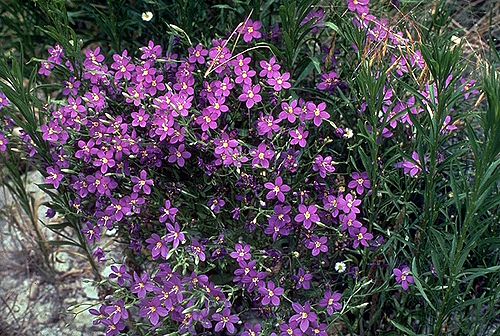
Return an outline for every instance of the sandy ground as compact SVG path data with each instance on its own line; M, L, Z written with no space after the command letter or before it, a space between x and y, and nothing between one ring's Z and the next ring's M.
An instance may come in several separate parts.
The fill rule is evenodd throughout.
M30 222L16 204L6 188L0 186L0 336L29 336L33 335L50 336L62 336L99 335L98 330L92 326L92 316L87 312L89 307L97 303L97 294L92 285L92 276L85 259L77 250L59 246L54 254L53 271L47 272L32 229L25 224ZM33 183L41 181L41 176L31 173L29 185L35 199L43 200L44 195ZM38 211L40 221L47 221L45 214L46 208L41 206ZM52 233L41 225L43 234L50 239L54 238Z

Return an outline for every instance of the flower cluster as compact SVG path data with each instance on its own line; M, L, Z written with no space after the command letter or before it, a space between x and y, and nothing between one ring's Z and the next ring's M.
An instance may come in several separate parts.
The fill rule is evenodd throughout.
M86 49L81 62L70 62L59 45L49 49L50 57L41 63L39 74L49 78L56 68L65 68L61 100L47 109L48 119L38 130L50 149L50 160L44 164L45 183L62 194L69 192L71 211L81 225L81 230L97 261L106 264L105 233L117 235L126 243L127 257L111 267L108 285L117 290L98 308L90 311L109 336L128 331L129 322L142 321L145 329L189 334L210 333L253 335L327 335L328 323L344 309L343 296L349 279L357 277L357 267L343 262L379 249L384 240L375 233L364 206L373 193L371 176L336 151L334 146L345 146L354 135L347 127L330 101L295 89L292 69L286 69L279 59L254 43L264 38L262 22L249 19L240 24L236 31L246 45L238 45L230 37L184 48L175 45L167 50L151 41L138 51L127 50L107 56L99 47ZM403 78L426 67L421 53L417 50L405 56L390 55L390 72L377 125L367 125L367 129L378 136L380 142L394 137L397 132L410 132L414 119L428 110L428 105L418 103L415 96L399 99L391 85L391 77ZM369 0L348 0L355 27L367 32L368 43L387 42L399 47L408 43L401 32L394 32L387 21L369 14ZM331 95L345 88L339 71L334 66L325 70L312 86ZM424 172L425 159L414 152L411 158L395 165L413 178ZM396 281L406 290L414 281L407 267L393 270ZM318 30L325 13L316 10L306 17L303 24L315 23ZM434 100L435 84L430 83L419 93L429 101ZM29 135L21 133L30 157L37 154ZM457 129L449 115L441 131L449 134ZM369 104L360 100L358 113L361 117L369 112ZM0 153L7 150L8 138L0 132ZM464 95L475 94L473 83L464 84ZM0 111L10 104L0 92ZM258 52L248 51L248 43Z
M290 283L278 273L269 272L269 260L280 263L287 255L281 248L264 251L257 249L273 242L294 240L314 258L324 259L332 248L330 229L335 231L338 238L350 242L353 249L369 247L373 236L361 223L361 197L371 189L367 172L354 172L347 190L335 189L336 164L331 154L316 152L314 142L334 127L328 121L333 117L325 102L292 98L285 92L292 87L292 79L274 57L260 60L243 53L233 55L226 40L214 40L210 48L199 44L189 50L185 58L164 53L162 47L151 42L134 59L127 50L114 55L108 64L100 48L86 50L81 78L71 71L62 93L67 103L52 110L50 121L40 127L42 137L50 146L54 159L46 168L46 183L56 189L67 188L76 196L71 204L83 223L82 232L92 247L97 261L106 262L106 253L99 245L106 231L117 229L129 242L129 248L139 256L145 248L151 261L142 271L114 265L109 279L115 285L128 290L134 297L118 297L92 312L109 336L124 331L127 320L141 318L148 320L153 328L166 325L165 319L177 325L179 332L195 333L199 328L232 334L239 330L241 309L205 273L217 260L232 259L221 271L233 269L232 281L250 295L252 306L282 318L290 314L287 326L303 333L326 330L316 312L324 310L329 316L342 309L341 294L327 288L322 299L315 302L284 302L301 299L289 294L290 288L310 290L314 275L303 268L285 270L295 273ZM213 227L204 227L193 208L189 193L203 187L203 180L216 182L203 201L214 218ZM241 242L230 245L245 218L254 218L246 229L261 238L254 246ZM259 38L260 23L249 20L242 33L247 43ZM61 66L65 62L63 50L56 45L46 63ZM191 273L173 271L168 260L178 265L181 259L192 260L188 267ZM297 174L300 162L314 162L306 176ZM233 221L229 231L219 224L219 218L226 218L228 213ZM53 67L42 65L41 74L48 76ZM311 188L298 180L303 178L315 180ZM215 228L220 234L213 239L208 238ZM207 77L199 76L200 70L209 73ZM248 328L262 329L260 323ZM199 193L196 202L204 198Z

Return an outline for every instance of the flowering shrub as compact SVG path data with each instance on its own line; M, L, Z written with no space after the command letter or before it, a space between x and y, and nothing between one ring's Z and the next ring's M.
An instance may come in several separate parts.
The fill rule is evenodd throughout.
M151 41L139 50L126 50L108 54L98 46L86 48L84 58L73 60L59 44L49 50L50 57L41 63L38 74L62 85L57 98L49 103L46 117L35 133L7 116L5 132L0 133L0 151L6 152L14 127L22 127L19 139L26 154L37 162L46 177L44 187L53 197L52 209L73 219L85 246L89 246L97 263L112 264L109 277L98 284L107 295L99 308L90 310L107 335L130 334L154 334L327 335L334 327L342 330L344 322L383 291L414 291L420 302L430 302L418 281L417 266L395 266L414 262L404 250L419 250L423 232L398 228L392 221L408 222L416 219L422 202L390 182L397 178L415 189L421 175L432 177L423 182L427 191L436 188L434 178L452 157L450 140L459 129L459 113L453 109L480 93L453 67L435 72L434 62L439 55L413 41L413 36L384 19L370 14L369 1L347 1L348 18L331 23L323 9L309 11L299 22L306 33L316 38L334 30L342 36L343 52L331 48L322 54L326 62L319 77L297 72L293 59L276 53L279 37L265 35L267 29L261 21L247 18L229 35L206 44L162 46ZM107 251L105 233L122 241L124 251ZM422 140L429 124L436 144ZM430 211L425 223L442 221L437 212ZM0 93L0 108L9 108L9 99ZM433 198L425 197L423 207L434 207ZM286 40L288 31L274 30ZM404 235L412 235L412 245L405 241ZM355 77L347 72L360 66ZM400 192L401 200L391 196Z

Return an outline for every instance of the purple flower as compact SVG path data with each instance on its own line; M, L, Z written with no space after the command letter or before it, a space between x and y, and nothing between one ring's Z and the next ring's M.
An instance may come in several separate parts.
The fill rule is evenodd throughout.
M234 334L236 331L234 324L238 323L240 320L238 316L236 315L231 315L231 313L230 308L225 308L222 312L222 314L216 313L212 315L212 319L217 322L214 329L215 332L219 332L224 329L226 329L229 334Z
M226 77L216 86L215 95L217 97L227 97L230 95L231 91L234 87L234 85L231 81L230 77Z
M0 111L6 107L10 106L10 102L9 100L3 92L0 92Z
M317 223L320 222L320 218L318 214L317 213L317 208L315 205L311 205L307 206L303 204L300 204L298 208L299 212L294 218L296 222L300 223L304 224L303 225L306 229L310 229L313 223Z
M50 56L48 57L48 61L52 62L59 65L63 63L63 61L64 57L65 57L63 48L59 45L55 45L54 47L50 47L48 50Z
M317 257L320 253L324 253L328 252L328 244L327 246L328 241L327 237L322 237L312 236L310 240L307 242L306 246L307 248L312 250L312 255Z
M191 249L196 256L200 261L205 261L206 259L205 250L206 250L205 246L196 240L193 240L191 244Z
M248 86L252 84L252 79L256 74L257 73L253 70L245 68L236 67L234 71L235 71L236 76L235 81L235 83L240 84L246 86Z
M93 252L93 256L97 261L99 263L104 263L106 260L106 255L103 249L99 247Z
M149 41L148 46L142 47L140 49L142 52L141 59L145 60L152 59L150 60L155 60L162 55L162 47L159 45L155 45L153 41Z
M102 324L106 326L105 333L106 336L114 336L118 335L125 329L126 325L121 321L120 321L116 324L115 324L110 320L106 319L102 319Z
M53 143L60 141L65 143L69 137L67 133L61 127L57 122L58 121L50 121L49 124L41 126L42 136L43 140Z
M153 180L151 179L147 179L147 173L145 170L141 170L139 178L134 176L131 178L131 182L135 184L133 187L133 191L137 193L138 193L142 190L144 194L149 195L151 192L151 188L154 184Z
M270 304L271 304L276 307L280 305L280 296L284 294L284 289L280 287L276 287L274 283L275 282L270 281L267 283L267 287L263 286L259 288L259 292L262 296L262 302L261 300L262 305L266 306Z
M113 151L110 150L106 151L99 150L97 153L97 158L93 160L93 165L96 167L100 167L101 174L105 174L108 170L116 165L116 163L114 159L114 155Z
M86 93L84 96L84 98L88 107L93 109L97 112L101 112L104 108L106 104L105 97L105 96L97 86L92 86L91 91Z
M120 267L115 266L117 265L112 265L111 268L112 272L109 276L110 279L116 279L118 285L120 286L124 286L125 282L132 280L132 276L127 272L127 267L124 265L120 265Z
M64 177L64 175L63 175L58 167L55 167L49 166L46 171L48 176L45 179L45 183L52 184L52 186L56 189L58 189L60 184Z
M218 125L217 124L217 119L219 118L220 114L221 113L215 112L211 112L207 109L204 109L201 115L196 118L196 123L200 125L203 132L206 132L211 129L216 129Z
M9 145L9 141L8 139L4 134L0 132L0 152L6 152L7 148L8 143Z
M209 200L208 205L213 212L217 214L218 212L219 214L225 204L225 200L221 198L214 198Z
M188 61L191 63L205 64L205 58L208 54L208 50L207 50L200 44L199 44L194 48L190 48L188 49L189 55Z
M251 246L247 244L243 245L239 243L235 245L235 251L230 253L230 257L234 259L238 262L240 262L251 259L250 247Z
M319 306L326 309L329 316L333 315L335 311L341 311L342 309L342 303L340 302L342 298L342 294L336 292L332 293L329 289L328 291L326 291L324 296L322 300L320 301Z
M361 222L358 221L355 213L352 212L346 215L340 215L339 218L342 224L342 228L341 226L342 231L344 231L348 230L348 231L351 236L355 236L357 229L361 228L362 226Z
M180 144L177 148L173 146L169 148L170 154L169 159L168 157L168 162L173 163L177 163L179 167L184 167L185 163L185 160L190 158L191 157L191 153L185 150L185 146L184 144Z
M277 198L280 202L284 203L285 201L285 197L284 193L288 193L291 189L288 185L284 184L281 176L279 176L276 178L274 183L270 182L264 183L264 187L270 191L266 194L266 199L268 200L272 200Z
M164 317L168 315L169 311L162 305L161 301L157 298L153 298L152 300L148 300L141 303L141 308L138 316L145 318L147 317L151 324L156 327L160 321L160 317Z
M333 165L333 160L331 156L328 156L324 158L320 155L319 155L314 159L313 170L313 171L317 171L322 178L326 178L327 174L331 174L331 173L335 172L335 168Z
M253 158L252 163L253 166L255 167L259 165L263 168L269 168L269 160L271 160L274 156L274 151L270 149L268 149L268 147L265 143L261 143L257 148L258 149L253 150L251 154Z
M54 67L54 64L51 63L46 61L42 61L41 64L38 74L48 77L51 73Z
M240 32L243 36L243 40L247 43L248 43L255 39L260 39L262 36L261 32L259 31L262 27L262 23L259 21L253 21L249 18L246 23L241 27Z
M367 247L369 246L368 241L374 238L372 234L367 232L367 228L363 226L353 232L355 233L354 237L355 239L353 243L353 247L356 248L360 245Z
M184 233L182 232L180 227L178 223L176 223L173 225L169 223L167 223L166 227L168 231L168 233L166 239L167 242L172 242L173 244L173 248L176 249L179 245L180 244L184 244L186 240L185 237Z
M338 85L339 81L339 77L337 73L332 71L332 72L327 73L321 75L321 80L322 80L317 86L318 89L324 91L332 92Z
M159 219L160 223L164 223L168 220L173 223L175 220L178 209L172 206L170 200L166 200L163 207L160 209L162 214L161 215Z
M289 134L292 138L291 143L293 145L298 145L303 148L306 147L307 142L306 140L309 134L309 132L304 130L303 126L299 126L298 129L294 130L290 130Z
M131 57L128 56L128 51L124 50L121 55L115 53L113 56L114 63L111 64L111 68L117 71L114 74L116 82L122 79L131 80L132 76L132 72L135 70L135 65L131 61Z
M323 102L317 105L312 102L308 102L306 105L307 109L306 120L313 120L314 125L318 127L322 124L323 120L326 120L330 118L330 114L325 111L326 107L326 103Z
M409 286L415 283L414 279L412 275L410 275L410 270L408 266L402 266L399 268L394 268L393 270L393 274L396 280L396 282L402 286L403 290L408 290Z
M358 173L360 172L355 172L351 175L353 180L349 182L348 186L349 188L354 190L355 189L358 194L361 195L364 193L365 189L370 189L371 187L371 183L368 177L368 173L366 172Z
M303 334L298 325L296 322L293 322L289 324L285 323L281 323L279 327L281 332L280 336L302 336Z
M288 235L289 231L285 226L292 221L289 214L291 211L291 206L285 205L279 205L279 204L274 207L274 213L269 219L269 224L265 231L266 235L272 235L274 241L277 239L279 235Z
M302 288L307 290L310 289L312 277L312 274L308 273L303 269L299 267L298 274L294 277L296 281L296 289L300 289Z
M272 78L268 78L267 83L271 86L273 86L273 90L277 92L279 92L284 89L288 89L292 86L289 82L290 77L290 73L286 72L282 75L278 72L274 72Z
M398 168L403 168L403 170L404 174L409 175L412 177L414 177L418 175L422 172L422 165L420 161L420 158L418 153L414 151L411 156L411 160L405 160L402 162L396 164L397 169Z
M279 71L281 67L277 62L275 57L273 56L268 62L264 60L260 61L260 65L262 69L259 73L259 76L262 77L273 78L276 73L280 74L279 73Z
M283 120L287 120L291 123L295 123L297 116L301 113L301 109L298 105L298 101L294 99L291 103L283 102L281 103L281 107L282 109L279 115L279 119Z
M462 90L463 94L464 92L464 99L467 100L472 96L477 95L481 92L476 88L476 82L477 81L473 80L468 81L467 79L463 78L459 82L463 85ZM0 99L0 110L2 104Z
M356 214L361 212L360 211L357 207L361 204L361 200L356 199L352 194L348 194L344 197L339 197L337 198L338 204L338 208L342 210L343 212L347 214L351 213L351 212Z
M250 292L257 288L264 286L264 282L263 280L267 277L267 273L263 272L259 272L254 270L251 270L249 274L245 277L242 278L242 282L247 286L247 290Z
M256 103L258 103L262 101L262 97L259 93L261 89L260 85L256 84L258 85L253 86L249 85L243 87L243 93L237 98L241 101L246 103L246 107L249 109L253 107Z
M371 0L348 0L348 9L353 12L357 12L359 15L368 14L369 10L368 6L370 1Z
M146 296L147 292L153 292L155 288L154 284L150 281L148 273L144 273L140 277L135 271L133 276L134 280L134 281L131 287L131 292L135 294L137 294L138 298L142 299Z
M131 115L133 119L132 124L132 126L136 127L138 126L143 128L146 127L149 116L144 109L139 109L139 112L132 112Z
M260 324L258 323L254 324L256 325L251 325L253 324L246 322L248 323L245 323L241 336L260 336L261 334L262 328Z
M120 300L109 306L106 306L104 311L109 317L114 324L116 324L121 320L127 320L129 315L124 305L124 300Z
M209 97L208 100L211 105L207 107L207 110L220 116L223 113L225 113L229 111L229 109L227 105L225 105L226 98L222 96L223 97Z
M281 119L276 119L271 115L264 115L259 118L257 125L258 134L263 136L267 136L271 138L273 134L279 132L280 128L279 124L280 120Z
M303 306L298 303L292 303L292 308L297 313L289 319L289 323L298 323L301 331L305 333L308 329L311 322L312 323L317 322L317 316L315 312L311 311L311 306L307 301Z
M67 96L71 95L76 96L78 93L78 89L80 88L81 84L81 82L76 80L76 78L74 77L70 77L69 80L64 82L65 86L65 88L63 91L63 95ZM1 105L1 100L0 102L0 107Z
M167 259L167 256L169 252L169 250L167 246L167 241L166 243L165 239L154 233L153 233L150 238L146 240L146 243L148 243L148 247L151 251L152 256L153 260L155 260L159 258L159 256L164 257L162 258Z
M82 231L86 237L87 241L91 244L94 244L95 242L100 240L101 236L101 229L97 226L87 222L86 227Z

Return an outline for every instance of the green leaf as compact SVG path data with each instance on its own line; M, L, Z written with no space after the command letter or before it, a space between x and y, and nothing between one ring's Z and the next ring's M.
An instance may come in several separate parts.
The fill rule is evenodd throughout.
M429 299L421 283L419 278L418 273L416 262L416 258L413 258L412 265L412 271L416 287L422 296L429 305L434 311L437 311L433 304L432 303Z
M406 336L417 336L417 334L408 328L398 323L393 320L390 320L391 324L392 324L398 329L406 333Z

